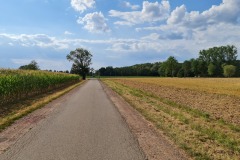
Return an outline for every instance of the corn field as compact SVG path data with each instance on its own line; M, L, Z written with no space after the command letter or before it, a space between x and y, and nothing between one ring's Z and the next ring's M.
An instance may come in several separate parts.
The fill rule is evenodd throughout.
M38 95L49 91L75 83L79 81L79 76L70 74L60 73L55 73L44 71L14 70L4 69L0 69L0 107L6 104L17 101L18 100L25 99L26 97Z

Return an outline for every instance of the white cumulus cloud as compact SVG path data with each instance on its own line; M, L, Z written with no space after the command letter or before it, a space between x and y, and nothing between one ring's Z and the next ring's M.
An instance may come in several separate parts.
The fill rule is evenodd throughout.
M168 24L173 24L180 23L183 19L185 17L186 9L185 5L181 5L183 6L178 7L174 10L172 11L170 16L167 21Z
M93 13L89 13L87 14L83 17L78 17L80 18L76 21L80 24L84 24L84 28L88 30L89 32L96 33L109 32L110 30L106 22L107 20L101 12L95 12Z
M93 8L95 4L95 1L93 0L71 0L71 6L77 11L81 13L82 13L89 8Z
M133 5L129 2L125 1L123 3L124 7L131 8L132 10L136 10L140 8L140 6L138 5Z
M210 34L203 34L210 31L210 29L212 33L218 33L219 36L224 32L225 37L229 37L227 43L231 42L233 37L230 33L229 26L240 29L240 0L223 0L221 4L217 5L214 5L210 8L202 12L196 11L187 12L187 6L183 5L177 7L172 11L165 24L160 25L141 28L136 28L136 31L141 31L145 30L150 31L156 31L161 34L161 38L172 39L190 39L194 40L199 39L200 35L205 35L205 40L210 39ZM240 32L236 32L235 35L236 35ZM226 42L226 38L223 42L224 43ZM216 34L215 36L219 37Z
M152 22L162 21L167 19L169 15L170 9L170 5L168 1L163 0L161 3L157 2L151 3L153 2L143 1L143 6L141 11L123 12L114 10L110 10L109 12L109 16L114 17L116 17L122 19L121 21L114 22L116 23L114 24L123 25L132 25L139 24L147 22L153 23Z
M190 28L195 28L206 29L209 25L213 25L221 23L229 23L236 24L240 22L240 9L239 11L240 5L240 1L238 0L223 0L223 2L219 5L218 6L214 5L209 9L205 11L202 12L196 11L187 12L186 7L183 5L173 10L170 16L167 21L168 24L173 25L181 25Z

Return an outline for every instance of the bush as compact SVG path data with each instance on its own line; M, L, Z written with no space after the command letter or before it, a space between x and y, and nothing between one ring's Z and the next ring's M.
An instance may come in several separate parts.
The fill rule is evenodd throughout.
M224 72L224 76L227 77L231 77L235 75L236 70L236 66L232 65L225 65L223 68Z

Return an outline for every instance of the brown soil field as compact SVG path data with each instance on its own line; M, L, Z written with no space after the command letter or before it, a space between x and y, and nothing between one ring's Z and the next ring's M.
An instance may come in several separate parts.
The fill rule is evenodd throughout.
M180 79L185 81L183 84L183 82L178 85L176 80L180 80L176 79L169 78L171 79L118 79L118 81L125 85L140 89L154 94L158 96L166 98L178 103L186 105L203 111L210 114L213 118L220 119L240 125L240 83L240 79L237 79L237 83L233 83L233 81L229 81L229 85L224 87L225 84L222 83L218 84L220 82L226 82L227 79L201 79L202 81L197 80L199 79ZM235 91L230 92L233 87ZM236 94L238 90L239 90L239 94ZM190 84L187 83L191 80ZM194 86L194 80L196 81ZM239 87L234 87L239 85ZM225 88L225 90L222 89Z
M105 83L122 96L150 121L154 123L159 129L164 131L177 144L188 152L191 157L198 159L239 159L240 155L240 79L214 78L210 79L202 78L121 78L116 79L106 79L102 81Z

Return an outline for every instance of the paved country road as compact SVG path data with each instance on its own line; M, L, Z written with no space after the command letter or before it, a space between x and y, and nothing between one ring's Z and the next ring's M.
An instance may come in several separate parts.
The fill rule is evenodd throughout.
M98 80L92 79L77 89L77 91L73 94L52 113L43 121L28 132L22 137L4 153L0 156L0 160L144 160L144 155L139 147L137 142L128 127L126 123L110 100L108 98Z

